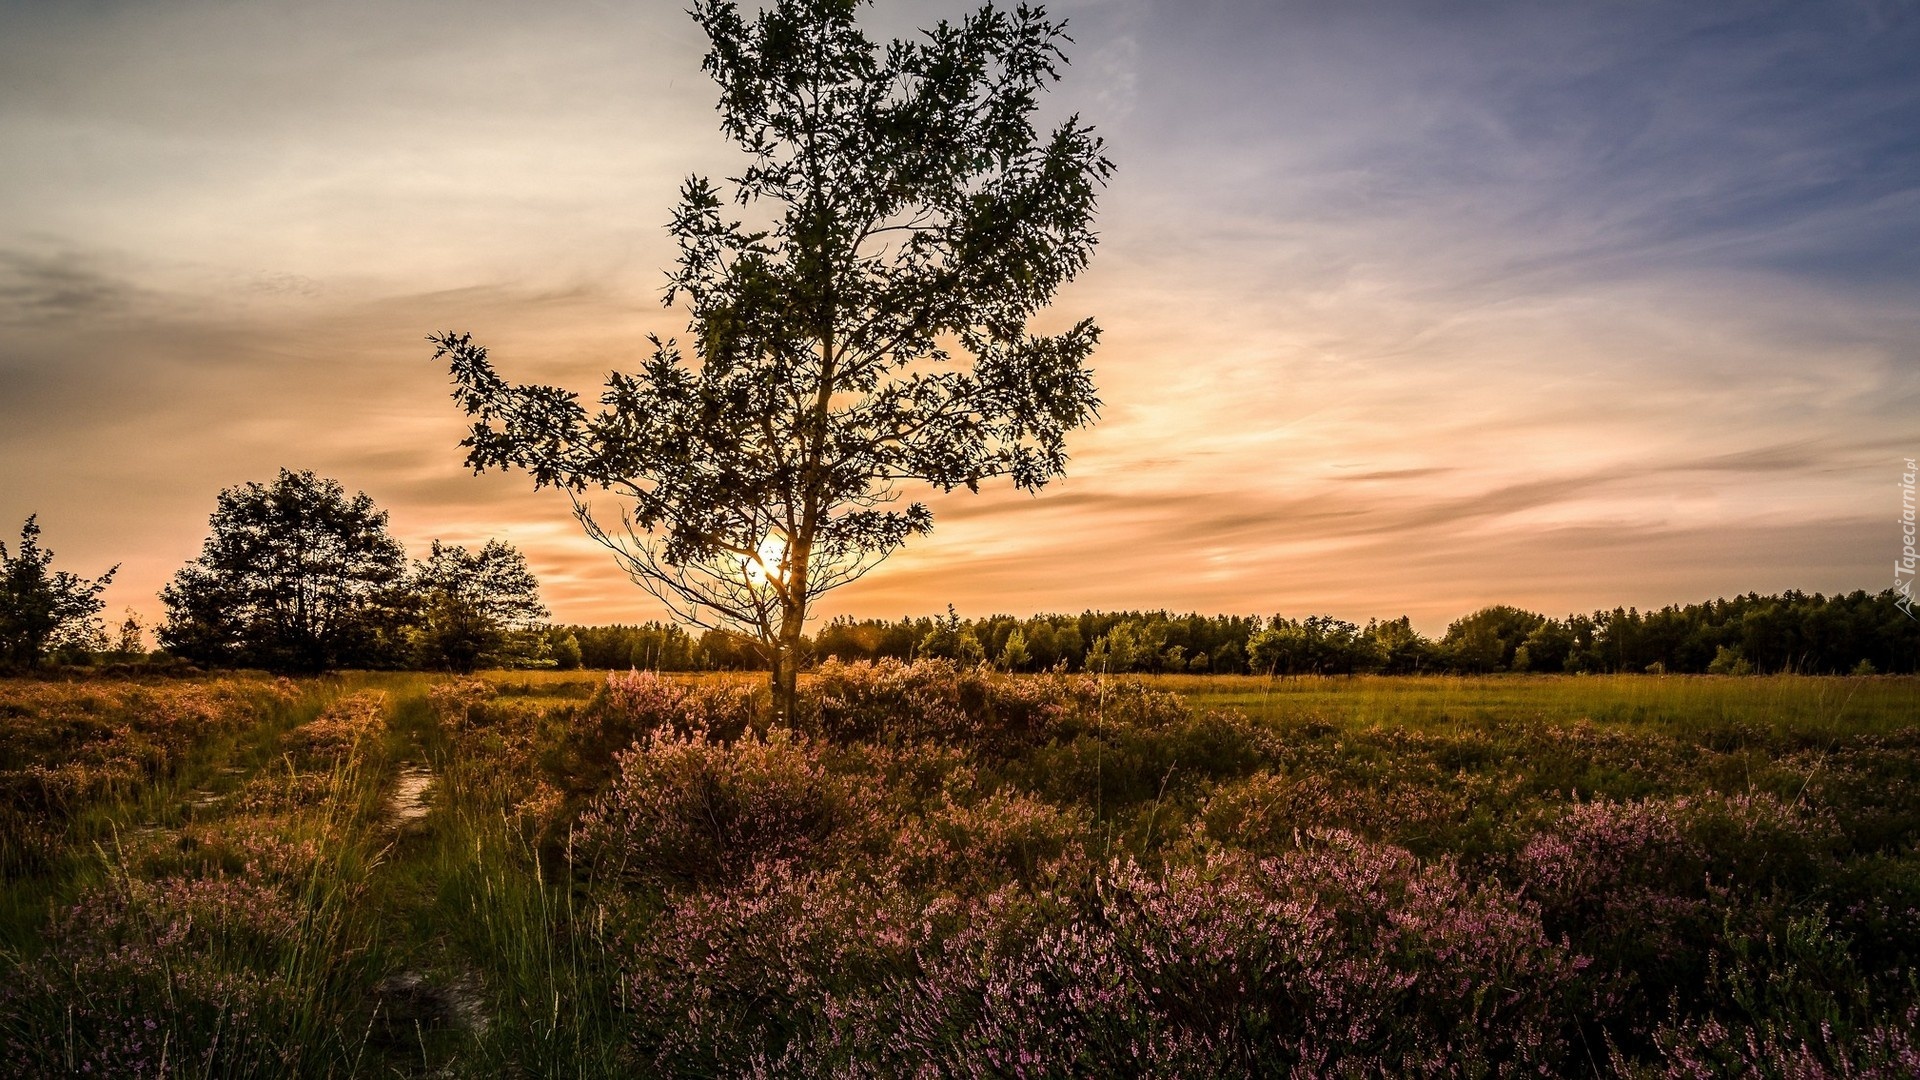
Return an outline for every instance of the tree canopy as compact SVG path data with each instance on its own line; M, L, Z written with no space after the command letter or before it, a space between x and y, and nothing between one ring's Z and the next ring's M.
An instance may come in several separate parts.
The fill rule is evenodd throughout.
M857 26L858 0L779 0L749 20L731 3L698 0L690 12L711 43L703 65L718 87L722 131L747 157L725 189L698 175L686 180L669 226L680 256L667 278L666 303L687 303L692 354L659 338L638 372L610 374L595 414L560 387L508 384L468 333L433 336L472 424L466 461L476 470L518 468L569 493L587 533L612 549L627 571L682 619L760 642L788 700L805 619L820 594L857 578L933 521L924 503L899 504L906 482L949 491L1001 476L1034 491L1064 470L1066 434L1094 418L1098 404L1086 364L1099 335L1090 319L1056 333L1034 333L1028 323L1090 260L1096 195L1111 171L1100 140L1074 115L1043 131L1034 120L1041 93L1058 79L1066 31L1040 9L989 7L880 47ZM618 496L617 517L589 505L595 489Z
M1215 672L1290 675L1376 673L1581 673L1663 671L1674 673L1910 673L1920 670L1920 624L1903 613L1898 592L1825 594L1791 591L1775 596L1746 595L1644 611L1624 607L1554 618L1505 605L1485 608L1454 621L1438 640L1421 635L1407 616L1362 625L1323 615L1292 618L1125 611L957 619L952 615L891 620L838 618L819 628L813 651L847 661L923 656L931 634L946 642L971 634L987 655L1013 670L1065 669L1117 673Z
M491 540L476 551L434 540L428 559L415 564L411 585L422 606L415 634L417 662L427 667L469 673L483 666L507 666L537 656L546 646L538 625L549 613L539 599L537 582L520 551L501 540Z
M118 571L117 565L90 582L69 572L50 570L54 552L39 546L40 530L36 515L26 518L17 550L11 552L0 542L0 667L36 668L51 649L67 646L91 647L104 644L104 631L97 617L105 603L98 598Z
M406 560L402 547L387 533L387 517L364 492L349 498L337 481L282 469L272 485L251 482L221 491L210 522L211 532L198 559L180 570L161 594L168 616L158 635L164 647L177 655L208 664L255 666L278 671L316 672L346 666L386 666L405 644L397 639L410 599L405 589Z

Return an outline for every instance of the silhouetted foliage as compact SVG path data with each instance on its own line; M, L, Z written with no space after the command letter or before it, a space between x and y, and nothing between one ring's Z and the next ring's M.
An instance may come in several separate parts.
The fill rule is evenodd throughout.
M476 552L434 540L428 559L415 565L411 581L419 606L419 622L414 633L418 663L423 667L469 673L480 667L522 667L545 653L547 640L538 624L549 614L539 598L538 585L520 550L500 540L490 540Z
M146 650L144 644L146 628L134 611L128 607L116 630L116 635L111 646L112 652L117 659L125 661L144 656Z
M221 491L201 557L184 567L162 593L168 619L158 632L164 648L175 654L207 665L250 666L277 671L315 672L343 667L398 666L406 661L403 634L412 599L405 586L405 552L386 530L387 516L362 492L349 499L338 482L283 469L271 486L253 482Z
M1743 674L1791 671L1834 674L1906 673L1920 670L1920 626L1899 611L1894 593L1823 596L1792 592L1776 597L1745 596L1641 614L1627 609L1555 619L1509 607L1487 609L1457 620L1438 641L1421 634L1407 617L1371 621L1364 627L1323 615L1294 619L1131 611L962 618L954 613L887 620L837 617L820 628L806 650L814 656L847 661L933 657L976 663L983 659L1010 671L1103 671L1108 673L1337 674L1640 672L1654 664L1671 673ZM551 627L550 645L570 637L579 648L583 668L679 670L747 670L763 663L752 651L719 633L695 640L674 625L652 623L635 626ZM1774 641L1794 643L1791 649L1768 646Z
M1466 672L1487 672L1513 670L1517 652L1534 632L1547 621L1544 617L1509 606L1499 605L1479 610L1451 624L1439 645L1451 669Z
M1876 596L1858 591L1832 597L1791 592L1771 598L1752 595L1642 613L1629 608L1556 619L1508 606L1489 607L1455 621L1438 642L1418 633L1408 617L1370 621L1365 628L1329 616L1281 617L1175 615L1167 612L1086 612L1079 616L1039 615L1024 619L1003 615L956 621L923 617L895 621L836 618L821 629L812 646L817 655L850 661L952 654L928 652L924 645L973 635L984 655L1004 667L1009 643L1018 640L1016 670L1082 670L1127 673L1214 672L1276 675L1445 672L1642 672L1654 666L1671 673L1749 674L1754 672L1901 673L1920 671L1920 624L1902 614L1891 591Z
M690 302L694 360L659 339L640 372L609 375L600 413L589 416L571 391L506 383L466 333L432 337L457 384L455 398L474 420L466 459L475 470L518 468L571 494L587 533L613 550L625 569L683 620L757 642L789 712L809 608L823 592L855 579L933 521L924 504L895 508L901 483L920 481L944 492L1002 475L1033 491L1064 470L1064 434L1092 419L1097 404L1086 363L1098 336L1090 319L1054 336L1030 334L1027 323L1090 259L1095 195L1111 170L1099 139L1073 116L1043 135L1032 123L1039 95L1057 77L1065 26L1024 5L1010 12L992 7L880 48L857 27L855 0L780 0L749 21L730 3L700 0L691 13L712 43L704 65L719 87L723 131L750 159L728 195L701 176L687 180L669 229L681 249L665 298ZM592 515L585 496L595 488L615 492L623 504L617 522ZM767 212L751 224L722 214L729 203Z
M971 627L962 621L950 604L945 620L935 620L934 626L920 641L915 653L920 658L951 660L966 666L977 665L985 660L986 652L980 640Z
M1383 664L1355 624L1327 616L1312 616L1297 621L1276 616L1266 628L1252 635L1247 644L1248 663L1254 671L1323 674L1349 674L1376 669Z
M1412 627L1410 617L1402 616L1397 619L1385 621L1371 620L1362 633L1378 671L1388 674L1411 674L1435 669L1440 666L1436 646Z
M92 582L68 572L49 569L55 553L39 545L40 530L36 515L26 518L17 550L10 553L4 543L0 543L0 668L36 668L51 650L64 647L104 648L106 637L97 617L105 604L98 596L110 583L118 568L117 564Z
M651 622L637 625L569 626L549 628L549 640L555 649L557 661L564 638L572 638L578 659L573 666L591 669L689 671L711 668L700 645L681 627L670 624ZM562 660L558 666L570 666Z

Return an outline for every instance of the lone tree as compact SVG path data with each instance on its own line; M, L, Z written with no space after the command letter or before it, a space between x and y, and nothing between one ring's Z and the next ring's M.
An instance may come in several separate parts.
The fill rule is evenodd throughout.
M387 516L362 492L348 499L339 482L283 469L271 486L254 482L221 491L201 557L180 570L162 592L168 618L157 634L168 651L207 664L256 666L276 671L317 672L345 666L390 665L410 600L405 588L406 559L402 547L386 532Z
M110 583L118 568L117 564L92 582L65 571L50 571L54 552L39 547L40 530L36 515L26 518L17 551L9 553L5 544L0 542L0 668L35 668L51 649L68 645L91 646L104 637L104 631L96 617L105 604L98 596Z
M519 550L500 540L491 540L476 552L434 540L428 559L414 565L411 585L422 606L416 638L418 657L423 666L470 673L480 667L531 659L541 651L546 641L537 624L549 614L539 598L537 581Z
M1026 5L1010 12L993 6L880 49L855 24L860 0L779 0L749 22L732 3L697 0L691 14L712 43L703 65L718 85L722 130L749 158L727 197L706 177L687 180L668 229L681 250L664 302L688 301L693 357L659 338L638 373L611 373L592 416L571 391L505 382L467 333L432 336L457 385L454 397L473 420L466 462L476 470L518 468L569 493L582 526L679 619L753 640L771 665L779 707L791 717L804 623L817 597L860 576L933 521L924 504L898 505L900 484L919 481L944 492L1000 476L1031 492L1064 471L1064 434L1094 418L1098 404L1087 364L1099 333L1090 319L1054 335L1030 332L1028 322L1090 259L1096 194L1112 171L1099 139L1073 115L1043 133L1034 122L1039 98L1064 62L1065 25ZM594 488L620 496L618 520L595 515L587 499Z

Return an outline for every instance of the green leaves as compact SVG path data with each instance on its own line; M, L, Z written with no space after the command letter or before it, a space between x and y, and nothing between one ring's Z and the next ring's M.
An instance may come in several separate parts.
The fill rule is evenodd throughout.
M349 498L337 481L282 469L273 484L251 482L221 491L201 556L181 570L161 594L169 613L160 634L163 645L177 654L209 664L241 663L282 671L319 671L352 664L379 665L410 601L404 591L405 552L386 531L387 517L363 492Z
M550 612L539 599L537 582L520 551L504 541L491 540L476 551L434 540L428 558L413 565L410 587L423 604L422 618L414 633L419 661L425 667L449 669L465 673L480 667L506 665L533 658L542 646L538 625Z
M703 66L718 86L721 132L744 153L745 167L725 185L690 176L668 221L680 255L667 275L666 302L687 304L692 355L657 339L638 373L610 375L594 415L558 387L508 385L465 333L432 338L455 383L454 398L472 419L467 461L475 470L518 468L571 494L588 533L611 547L637 579L690 621L771 640L798 631L815 596L856 577L932 523L925 505L898 506L899 485L914 480L946 491L1004 476L1033 491L1064 471L1066 433L1094 419L1099 405L1086 363L1099 337L1090 319L1059 335L1030 335L1027 321L1089 263L1096 196L1112 171L1100 139L1074 116L1045 133L1033 123L1041 92L1059 79L1066 28L1039 8L984 8L882 48L859 30L857 0L777 0L749 18L734 3L700 0L690 13L711 41ZM740 562L773 532L790 540L791 574L743 576ZM595 488L621 497L620 530L603 527L586 502Z
M37 514L26 518L17 550L10 554L5 544L0 542L0 667L31 668L37 666L49 649L68 644L86 646L105 636L96 617L105 604L98 598L117 572L117 565L91 582L65 571L50 571L53 552L40 547Z

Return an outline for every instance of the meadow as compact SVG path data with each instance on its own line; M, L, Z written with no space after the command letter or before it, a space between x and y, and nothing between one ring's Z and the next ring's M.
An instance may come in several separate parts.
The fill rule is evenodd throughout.
M32 1077L665 1076L1920 1076L1920 678L1534 676L1341 678L1010 676L938 662L821 665L790 724L771 721L763 676L505 672L467 679L413 674L0 682L0 1041L15 1072Z

